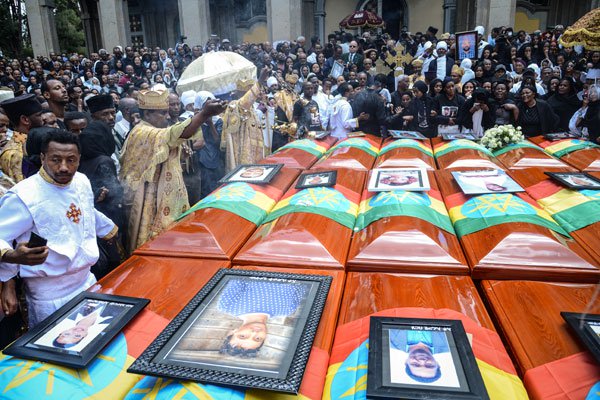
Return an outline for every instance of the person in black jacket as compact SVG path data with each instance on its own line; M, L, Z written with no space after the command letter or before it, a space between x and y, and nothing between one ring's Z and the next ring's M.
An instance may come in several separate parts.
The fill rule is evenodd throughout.
M465 102L459 111L458 120L459 125L473 132L474 136L479 137L483 136L484 131L494 126L495 117L490 99L490 95L488 91L482 88L476 88L471 98L465 101Z
M414 99L411 102L408 112L409 126L409 130L417 131L430 138L437 136L437 126L433 118L438 115L435 109L435 102L431 97L427 96L428 87L423 81L416 81L413 86Z
M94 195L94 207L112 220L119 228L118 245L102 240L98 240L100 255L98 263L90 268L98 280L120 264L120 255L117 247L122 248L125 232L127 226L123 206L123 189L118 179L115 165L111 157L115 150L115 143L109 125L101 121L92 121L79 137L81 145L81 157L79 171L87 176L90 181Z
M529 85L525 85L520 89L521 100L518 104L519 112L517 123L522 129L523 134L527 137L535 136L553 132L557 130L559 119L547 102L540 99L536 99L536 90L535 86Z
M585 96L583 106L587 105L587 110L583 117L577 120L577 126L582 128L587 126L588 130L589 140L595 143L600 143L600 86L597 85L593 85L589 87L586 98Z
M357 116L364 112L369 115L369 119L359 121L359 125L358 129L361 131L378 136L387 136L386 120L387 116L383 99L374 88L370 87L370 88L362 90L357 94L355 96L352 105L353 114Z
M459 133L458 118L458 113L465 100L463 96L456 93L455 89L455 85L451 77L446 77L442 84L443 86L442 92L435 97L435 110L437 114L434 118L434 120L438 126L438 133Z
M561 131L569 132L569 122L574 113L581 107L581 102L577 96L572 79L565 78L560 80L557 91L549 97L547 101L554 112L559 118L559 127Z

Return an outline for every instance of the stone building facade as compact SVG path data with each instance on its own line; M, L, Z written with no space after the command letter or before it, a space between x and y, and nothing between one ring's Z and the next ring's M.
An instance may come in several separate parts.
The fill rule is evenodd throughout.
M350 0L80 0L81 14L89 51L105 48L110 50L117 45L133 44L149 46L172 47L184 37L189 45L205 44L212 33L221 39L228 38L234 43L243 41L256 42L293 39L300 35L308 37L316 35L324 41L328 33L339 30L338 22L355 10L370 9L383 16L388 31L395 37L404 25L412 32L423 31L430 25L437 27L443 32L471 30L478 24L488 28L504 25L529 31L548 28L560 23L566 26L572 23L588 11L600 6L600 0ZM25 0L35 55L46 55L51 51L59 51L54 20L54 0Z

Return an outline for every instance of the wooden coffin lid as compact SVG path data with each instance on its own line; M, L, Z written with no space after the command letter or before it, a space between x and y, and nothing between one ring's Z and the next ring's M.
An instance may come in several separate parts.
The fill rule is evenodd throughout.
M194 257L224 259L231 259L236 252L256 229L255 224L237 215L227 211L215 208L205 208L196 211L183 219L164 232L134 251L134 254L143 255L165 255L173 257ZM290 186L299 174L299 170L286 168L282 168L272 180L269 185L277 189L283 194Z
M245 244L234 258L236 264L276 266L295 268L299 267L316 268L328 268L343 269L345 265L352 232L352 230L330 219L320 215L301 212L284 215L271 222L261 225ZM337 173L337 183L354 192L359 194L364 183L366 173L352 170L340 169Z
M232 268L237 269L280 272L331 276L333 278L319 325L313 344L313 345L326 351L330 352L337 323L338 315L345 282L345 274L343 271L327 270L305 269L294 269L293 271L288 268L283 268L256 266L235 266Z
M469 274L470 270L457 237L427 221L415 217L405 216L384 217L374 222L359 232L355 232L351 244L347 263L349 271L379 271L409 273L444 274ZM429 179L432 190L439 190L434 174L430 170Z
M373 167L374 168L425 168L429 170L435 170L436 166L435 159L432 157L414 148L406 147L400 147L388 151L385 153L378 156ZM390 144L395 142L395 139L387 138L382 144L381 149ZM417 141L425 145L433 152L429 139Z
M597 281L600 276L600 270L594 264L593 258L577 243L573 240L560 236L548 228L525 222L513 222L493 226L471 234L463 236L460 240L472 270L472 278L477 279L524 279L579 282L588 282ZM445 198L461 190L449 171L435 171L436 177L442 194Z
M490 311L494 316L514 356L516 364L522 373L541 365L584 351L585 347L570 330L560 314L561 311L596 314L600 313L600 302L593 297L597 284L579 284L524 281L503 281L485 280L481 282L483 293L490 307Z
M559 171L563 172L576 171L576 169L553 157L544 152L541 148L537 149L529 147L522 147L520 148L516 148L505 153L496 156L500 163L510 170L520 170L530 168L542 168L547 171Z
M118 295L146 298L152 300L146 308L169 320L174 318L220 268L229 268L229 262L222 260L205 260L194 258L177 258L154 256L138 256L134 255L90 288L89 291Z
M485 169L494 169L503 168L503 166L494 158L474 149L460 149L435 158L436 162L440 170L462 170ZM445 142L440 136L435 138L431 139L432 147L436 147Z
M312 170L341 169L350 169L358 171L367 171L371 169L377 156L373 156L362 150L354 147L344 147L334 148L344 142L343 140L335 144L332 151L324 156L311 167ZM367 139L379 150L382 141L381 137L368 134L368 135L355 139Z
M494 326L471 278L466 276L413 275L407 274L375 273L352 272L347 274L345 288L338 323L340 325L359 319L379 311L401 307L418 307L440 309L445 308L454 310L463 314L475 321L483 327L494 330Z
M287 168L291 168L303 170L311 167L311 166L320 158L312 154L297 148L289 148L270 155L258 162L261 164L284 164ZM336 143L337 139L328 135L325 139L316 141L320 145L328 149L334 144Z
M572 152L560 158L564 162L581 171L600 171L600 148L591 148L587 149L583 149ZM542 136L538 136L529 138L528 140L538 145L547 140Z

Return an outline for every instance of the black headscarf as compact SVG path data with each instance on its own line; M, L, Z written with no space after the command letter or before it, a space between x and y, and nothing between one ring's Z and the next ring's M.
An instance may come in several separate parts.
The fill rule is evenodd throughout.
M93 159L99 156L106 156L110 157L115 151L115 142L109 125L101 121L92 121L83 131L79 137L81 145L81 160L88 160Z

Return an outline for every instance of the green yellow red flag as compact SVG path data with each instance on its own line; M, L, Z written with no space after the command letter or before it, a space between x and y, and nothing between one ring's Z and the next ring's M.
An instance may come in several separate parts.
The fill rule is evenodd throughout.
M531 197L523 193L496 193L471 196L466 196L461 192L452 194L444 199L457 235L461 237L496 225L513 222L525 222L545 227L563 235L568 236L567 232L560 227L547 212L542 209Z
M302 212L320 215L335 221L348 228L353 230L355 224L360 198L359 194L339 184L332 187L321 187L309 188L300 190L296 189L290 189L275 206L262 223L267 223L287 214Z
M274 154L276 154L282 151L289 149L297 149L302 150L311 154L317 157L321 157L327 150L327 148L318 142L314 140L308 139L301 139L289 143L283 146L277 150Z
M454 235L454 230L441 196L440 192L432 188L428 192L418 192L398 190L397 191L375 192L364 191L360 205L359 211L354 230L359 231L363 229L372 223L382 218L396 216L408 216L418 218L426 221Z
M600 146L589 141L582 140L578 139L563 139L565 140L551 141L547 140L540 143L540 147L542 147L545 152L555 157L560 158L575 151L583 149L592 148L599 148Z
M340 150L341 149L350 147L359 149L369 154L374 157L378 156L379 150L379 143L375 140L369 137L361 137L357 138L349 138L338 143L334 146L329 149L326 154L330 154Z
M458 139L456 140L449 141L437 143L434 147L434 154L436 159L447 154L455 151L467 149L476 150L491 157L494 157L493 153L485 147L477 143L470 140L462 139Z
M394 149L401 148L412 148L420 151L428 156L433 157L433 151L428 141L426 142L420 140L410 139L399 139L385 145L379 152L379 156L380 156Z
M526 188L527 193L541 205L563 229L570 233L600 221L600 199L594 199L586 196L582 193L561 186L548 179Z
M221 209L235 214L257 225L259 225L283 194L281 190L269 185L258 185L241 182L234 182L222 186L197 203L182 215L180 219L198 210L209 208Z
M535 149L540 151L544 150L540 147L530 142L526 141L521 141L523 142L509 144L497 150L493 151L493 155L497 157L510 151L515 150L521 148L530 148Z

